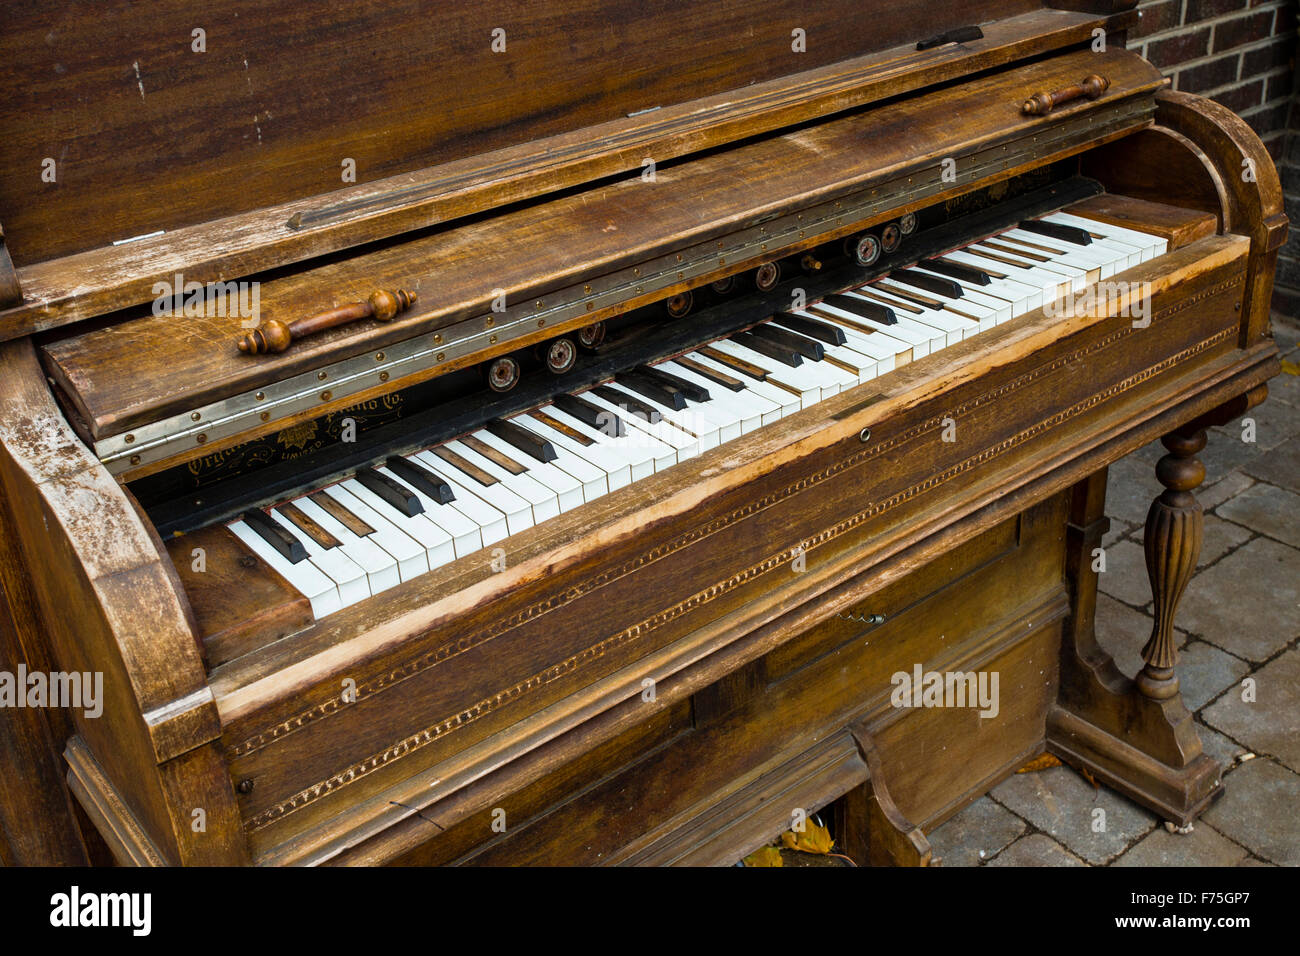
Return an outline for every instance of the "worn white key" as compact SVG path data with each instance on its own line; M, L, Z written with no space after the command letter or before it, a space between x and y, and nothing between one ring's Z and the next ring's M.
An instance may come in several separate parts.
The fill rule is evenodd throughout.
M931 340L931 352L956 344L968 334L973 334L979 330L978 322L966 317L948 313L943 307L938 309L908 301L903 304L913 307L911 311L896 309L896 314L901 320L905 318L914 323L930 328L941 334L941 338ZM931 293L927 290L918 290L918 293L936 301L945 301L939 296Z
M271 508L270 516L303 544L309 560L333 582L338 590L342 608L346 607L371 596L368 579L364 571L338 548L323 548L291 521L279 512L278 508Z
M540 439L550 442L556 453L556 459L547 466L559 470L579 484L584 501L589 502L608 493L609 489L608 476L604 470L572 452L566 443L552 440L550 428L543 431L542 424L530 416L522 415L510 420L515 424Z
M377 471L416 494L425 510L422 516L447 533L452 539L455 556L459 558L478 551L484 546L480 526L455 506L456 502L442 504L430 498L418 488L406 482L399 476L385 467L377 467Z
M699 455L699 442L695 437L679 430L665 420L652 424L632 412L606 400L592 392L582 393L582 398L603 409L621 417L631 437L634 433L639 433L659 443L661 449L655 456L657 470Z
M675 453L661 443L647 437L642 432L631 430L625 425L625 435L617 436L602 430L593 428L555 406L543 406L542 411L593 440L600 446L619 456L629 468L632 483L653 474L656 469L656 455L665 460L663 467L667 467L675 458Z
M349 512L375 530L370 539L396 560L402 582L429 571L428 551L418 542L391 523L341 484L337 484L323 489L323 493L336 501Z
M1143 262L1167 252L1168 244L1164 238L1119 226L1090 219L1065 212L1058 212L1042 217L1044 221L1074 226L1104 237L1119 240L1143 250Z
M530 488L527 496L502 480L499 471L482 467L483 459L457 443L449 442L440 447L457 456L466 463L466 469L477 469L493 481L486 485L467 470L462 470L461 466L441 459L442 469L439 473L454 479L463 486L472 487L474 492L506 515L510 533L514 534L531 527L541 519L537 518L530 496L538 497L538 507L547 518L558 514L558 501L551 507L545 506L548 495L544 489ZM437 457L436 449L429 452Z
M415 541L425 550L430 570L434 569L455 559L455 551L452 536L422 515L407 516L375 494L354 478L343 480L340 486Z
M726 413L738 426L742 435L757 429L767 422L779 420L780 410L776 404L746 389L738 392L730 389L689 368L672 361L660 363L656 367L709 390L711 397L709 404ZM744 384L745 379L732 373L730 377ZM772 416L765 422L764 415Z
M409 457L438 474L452 489L457 510L478 525L484 548L516 532L531 526L531 509L526 502L507 491L495 502L482 492L484 487L429 451L424 450Z
M893 308L897 323L889 326L864 317L863 322L876 328L878 332L888 335L901 341L911 348L913 358L918 359L942 348L946 345L946 334L941 334L930 328L916 323L908 310L921 308L909 302L901 302L895 297L873 291L879 297L875 299L852 291L845 294L849 296L884 304Z
M726 338L709 344L714 348L725 354L765 370L769 380L778 382L798 390L801 408L808 408L822 400L823 396L822 383L814 376L809 374L803 365L794 367L747 348Z
M1016 228L1004 233L999 238L1011 245L1024 248L1028 252L1049 257L1054 261L1060 261L1090 272L1090 281L1109 278L1116 273L1118 264L1125 259L1096 242L1083 246Z
M372 594L377 594L400 583L401 577L396 559L371 540L369 536L363 537L355 534L309 497L303 497L292 501L304 514L337 539L344 553L366 572Z
M709 368L740 380L745 384L747 392L751 392L764 398L776 405L777 420L800 410L801 404L799 396L787 389L770 382L756 380L727 365L699 352L690 353L688 357ZM771 423L765 415L764 424Z
M243 521L239 520L228 525L228 529L300 593L308 599L314 616L318 620L341 609L343 605L336 585L308 559L293 563L289 561L267 543Z
M964 251L959 250L944 254L944 258L982 270L994 276L988 286L980 286L981 290L990 295L1005 299L1013 304L1014 315L1020 315L1043 308L1043 286L1021 281L1012 274L1021 271L1011 266L970 255ZM999 274L1006 278L997 278Z
M956 282L963 288L963 296L957 300L944 300L960 303L956 308L978 318L980 332L1012 319L1014 314L1012 302L982 292L986 287L970 281L956 278L927 269L922 264L914 267L917 271Z
M442 446L493 477L503 486L528 502L532 511L534 525L555 517L560 513L558 498L555 493L525 473L514 474L459 441L448 441Z
M609 491L614 491L632 482L630 463L627 456L600 443L592 436L578 432L590 440L590 445L575 439L564 432L553 428L530 413L524 417L530 430L548 439L558 451L561 447L600 470L605 476ZM550 413L540 410L554 420L567 424Z
M897 339L877 334L875 328L866 324L865 320L855 314L819 303L806 312L799 312L794 314L806 314L815 319L835 325L844 332L848 347L876 361L879 375L893 370L897 366L899 353L905 353L905 361L911 358L911 347Z
M561 514L584 504L582 483L553 464L541 462L485 429L474 433L477 438L526 469L526 475L555 494Z

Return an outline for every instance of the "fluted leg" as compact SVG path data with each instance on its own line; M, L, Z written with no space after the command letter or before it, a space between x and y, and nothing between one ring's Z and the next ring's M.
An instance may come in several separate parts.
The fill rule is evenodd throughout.
M1145 526L1145 555L1154 601L1154 620L1151 637L1141 652L1146 665L1135 681L1144 695L1155 700L1170 699L1178 693L1179 683L1175 670L1177 655L1174 634L1174 617L1179 602L1195 570L1201 547L1203 522L1202 509L1192 492L1204 480L1205 468L1195 456L1207 445L1203 428L1173 433L1164 437L1161 442L1169 452L1157 463L1157 477L1165 489L1152 505Z

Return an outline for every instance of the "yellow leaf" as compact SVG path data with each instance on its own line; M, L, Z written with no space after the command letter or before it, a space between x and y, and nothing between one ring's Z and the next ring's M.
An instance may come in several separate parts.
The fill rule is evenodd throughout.
M1045 753L1031 760L1015 772L1020 773L1033 772L1061 765L1061 761L1053 755Z
M833 844L828 828L817 824L810 820L805 823L803 832L786 831L781 837L783 845L790 849L815 854L827 854L831 852Z
M1295 363L1287 360L1282 360L1281 365L1281 369L1283 373L1293 375L1300 375L1300 364Z
M765 846L745 857L743 861L746 867L782 867L783 863L779 849L772 846Z

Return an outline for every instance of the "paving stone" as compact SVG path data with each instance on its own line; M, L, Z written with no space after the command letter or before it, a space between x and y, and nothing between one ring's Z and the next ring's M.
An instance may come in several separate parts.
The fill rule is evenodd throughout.
M1152 501L1161 492L1162 488L1155 476L1154 467L1135 456L1128 456L1109 467L1106 498L1106 513L1113 519L1117 519L1133 524L1144 524Z
M1295 407L1285 402L1267 401L1251 409L1238 419L1212 429L1207 437L1210 444L1253 444L1258 452L1266 452L1300 435L1300 417L1295 414ZM1246 431L1244 423L1248 419L1254 422L1254 443L1243 442Z
M1171 833L1162 826L1158 827L1110 865L1121 867L1173 866L1180 867L1237 866L1247 859L1247 851L1226 838L1202 821L1197 821L1189 834Z
M1112 517L1110 529L1102 538L1102 547L1108 549L1117 542L1141 527L1139 524L1128 522Z
M1298 556L1295 550L1264 538L1256 538L1194 576L1176 614L1177 625L1189 634L1198 636L1235 655L1255 663L1268 659L1300 633L1300 576L1297 572Z
M1289 441L1267 452L1250 462L1244 469L1250 476L1300 493L1300 441Z
M1248 443L1241 440L1241 429L1234 424L1229 425L1227 429L1210 429L1207 446L1196 456L1205 466L1206 474L1202 484L1206 485L1216 483L1235 470L1244 468L1249 472L1249 465L1268 451L1257 441L1263 428L1257 422L1256 441Z
M1234 523L1281 541L1294 547L1300 548L1300 494L1265 483L1258 483L1219 506L1217 514Z
M1055 866L1076 867L1087 865L1045 834L1032 834L1018 840L987 865L994 867Z
M1295 349L1300 343L1300 323L1291 317L1275 313L1270 318L1273 337L1283 355Z
M1221 773L1225 773L1233 768L1238 757L1248 752L1246 748L1238 744L1223 734L1207 726L1198 719L1195 728L1202 743L1203 751L1211 757L1219 765Z
M1240 493L1254 484L1254 479L1239 471L1234 471L1212 484L1204 484L1198 488L1195 493L1205 512L1212 511L1228 499Z
M1186 707L1193 712L1198 711L1228 688L1237 684L1250 670L1250 666L1245 662L1203 641L1195 641L1180 651L1177 669L1182 697Z
M1098 587L1100 591L1134 607L1142 608L1151 603L1151 590L1146 568L1144 552L1140 540L1127 540L1105 549L1105 571L1098 576Z
M1156 818L1144 809L1108 789L1096 789L1072 769L1061 766L1037 772L1013 775L993 790L992 795L998 802L1063 844L1068 849L1090 863L1101 864L1122 852L1133 840L1149 831L1156 823ZM1103 809L1105 829L1101 832L1093 832L1094 812Z
M1135 610L1104 594L1098 594L1094 629L1098 643L1114 659L1119 670L1127 676L1134 677L1142 667L1141 649L1149 638L1153 621L1148 615Z
M1268 382L1269 396L1268 401L1276 401L1295 407L1300 407L1300 375L1289 372L1285 366L1282 373L1272 379ZM1300 365L1300 355L1294 350L1283 357L1293 365Z
M1300 813L1295 812L1300 803L1300 776L1268 759L1258 758L1244 763L1225 778L1225 794L1215 802L1204 815L1205 821L1229 839L1245 847L1264 860L1288 866L1300 866Z
M1276 868L1276 864L1266 862L1252 858L1246 858L1236 865L1239 867L1259 867Z
M977 866L999 853L1025 831L1026 825L1022 820L986 796L970 804L928 836L935 855L941 857L943 867Z
M1203 716L1207 722L1258 753L1269 755L1293 771L1300 772L1300 649L1291 649L1252 674L1255 684L1255 702L1244 702L1240 690L1229 693L1206 710Z

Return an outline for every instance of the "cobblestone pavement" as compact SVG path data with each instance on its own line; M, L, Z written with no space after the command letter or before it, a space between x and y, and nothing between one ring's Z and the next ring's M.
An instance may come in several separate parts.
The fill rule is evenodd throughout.
M1300 323L1274 315L1274 333L1289 369L1269 383L1268 401L1247 413L1247 420L1212 430L1202 458L1208 473L1197 495L1205 510L1205 533L1200 564L1175 618L1180 642L1179 672L1184 702L1194 712L1203 747L1224 766L1224 793L1186 835L1171 833L1154 814L1103 786L1099 789L1067 766L1014 775L929 835L944 866L1236 866L1300 865L1300 374ZM1153 466L1164 450L1157 441L1116 464L1109 473L1107 510L1113 524L1106 539L1097 615L1097 637L1127 675L1136 674L1151 627L1151 598L1142 549L1143 524L1152 499L1161 491ZM1243 700L1247 677L1254 680L1254 701Z

